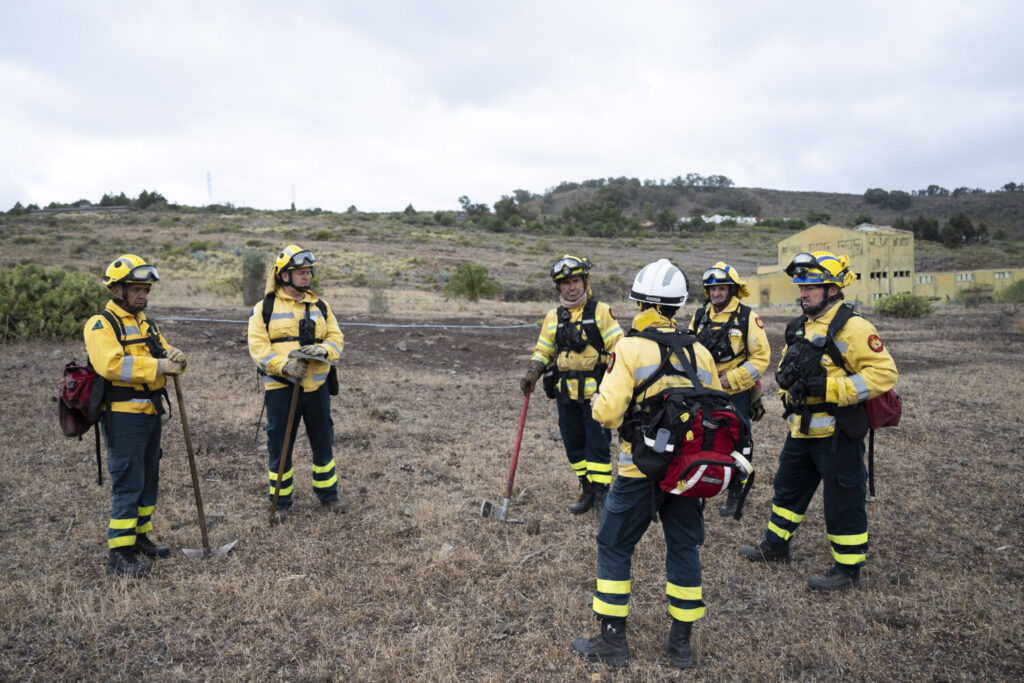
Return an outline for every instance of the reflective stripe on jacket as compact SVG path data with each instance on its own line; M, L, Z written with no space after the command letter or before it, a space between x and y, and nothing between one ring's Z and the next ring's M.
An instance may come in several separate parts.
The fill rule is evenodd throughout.
M754 384L767 370L770 362L771 350L763 323L755 312L751 311L745 340L741 329L733 329L729 332L733 356L731 360L716 364L717 374L725 373L730 386L722 389L728 393L734 394L749 390ZM721 312L715 312L712 303L707 303L708 315L712 323L725 324L742 303L734 295ZM693 331L703 312L698 310L691 319L689 329Z

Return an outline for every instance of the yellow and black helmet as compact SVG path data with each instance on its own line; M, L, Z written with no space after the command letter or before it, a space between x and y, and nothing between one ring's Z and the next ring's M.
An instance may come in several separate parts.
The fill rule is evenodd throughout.
M570 255L565 255L554 263L550 270L550 275L556 284L563 279L573 276L581 276L586 279L592 267L590 260L585 257L581 258Z
M274 276L279 277L282 272L298 268L308 267L312 268L316 260L314 254L310 251L302 249L300 246L293 244L284 248L279 254L275 263Z
M725 263L720 261L704 272L702 276L702 283L706 291L711 285L726 285L736 287L735 296L740 299L746 298L749 294L749 289L746 284L740 277L737 270L733 267Z
M159 281L159 276L155 266L149 265L139 256L132 254L126 254L119 257L109 264L104 273L103 284L109 288L118 284L136 283L149 284Z
M856 280L856 276L849 270L849 263L848 256L844 255L838 257L830 252L826 251L819 251L811 253L803 252L796 255L785 270L786 274L792 277L792 284L819 285L826 285L833 284L843 288Z

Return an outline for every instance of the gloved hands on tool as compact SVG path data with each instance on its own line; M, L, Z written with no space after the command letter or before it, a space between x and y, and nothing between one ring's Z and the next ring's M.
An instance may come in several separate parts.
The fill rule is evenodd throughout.
M179 375L184 369L184 363L175 361L169 358L161 358L157 360L157 376L172 375Z
M187 365L187 360L185 354L179 349L175 347L167 347L165 357L170 360L182 364L183 366Z
M542 376L546 368L545 364L536 360L531 360L528 369L526 373L520 382L521 389L524 395L532 392L538 379Z
M303 346L298 349L302 354L321 357L325 362L328 357L328 351L326 347L318 344L311 344Z
M307 361L300 359L289 359L282 368L282 373L286 376L297 378L301 378L305 376L307 365Z

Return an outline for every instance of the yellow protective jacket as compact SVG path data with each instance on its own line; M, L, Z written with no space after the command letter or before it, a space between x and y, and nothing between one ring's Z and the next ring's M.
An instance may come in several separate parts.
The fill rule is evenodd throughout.
M556 344L556 335L558 323L558 306L548 311L542 323L540 333L531 359L548 365L555 360L559 371L592 371L601 359L597 350L589 344L580 353L569 350L558 351ZM594 321L601 334L606 354L610 353L623 336L623 332L606 303L598 301L595 308ZM597 390L597 381L593 378L585 378L583 398L588 400ZM568 309L571 322L576 323L582 320L585 304ZM578 381L574 379L566 379L566 388L569 396L574 398L578 397ZM586 340L586 327L582 333Z
M166 383L165 377L157 375L158 360L154 357L145 341L151 333L151 326L144 312L133 316L111 300L104 308L119 320L125 332L124 338L119 342L119 331L114 329L106 318L100 314L92 316L85 325L83 334L90 363L95 371L110 383L111 387L108 391L115 392L118 399L111 402L109 408L114 412L149 414L155 415L159 412L153 398L146 393L163 389ZM158 334L159 343L166 349L168 345L162 334ZM137 392L138 396L124 395L125 389Z
M841 408L858 404L882 394L894 387L898 379L898 372L894 360L883 344L874 325L863 317L855 315L835 334L835 341L848 367L854 371L851 375L846 367L837 367L828 353L822 354L821 363L826 372L826 395L807 397L805 403L810 409L810 424L805 435L801 430L801 410L787 416L792 438L821 438L831 436L836 428L836 418L823 410L815 411L814 406L829 403ZM825 337L829 325L842 303L838 302L815 318L809 319L803 324L804 337L811 341ZM789 399L789 393L780 389L779 393L785 404ZM788 349L788 344L783 350L784 358Z
M729 332L733 358L728 361L716 363L716 370L719 376L725 372L729 388L722 387L727 393L736 394L751 389L759 378L767 371L770 361L771 351L763 322L755 312L750 311L747 333L745 339L742 330L733 328ZM708 303L705 308L712 323L725 324L742 303L734 295L721 312L715 312L712 304ZM688 329L695 332L703 315L703 311L697 311L691 319Z
M315 336L328 352L328 362L309 361L302 385L304 391L311 392L320 387L327 379L331 363L337 361L342 353L344 342L342 333L332 309L328 305L326 320L315 303L319 300L314 293L307 291L301 301L294 300L279 287L274 290L273 308L268 327L263 324L263 299L252 308L248 323L248 345L251 358L266 373L265 390L271 390L294 385L280 381L282 369L288 360L288 354L301 346L299 340L299 324L308 313L315 326ZM272 339L282 339L288 337L293 340L271 342Z
M619 428L631 404L635 388L645 381L661 364L661 346L652 340L628 335L618 343L597 395L592 404L592 417L603 426L610 429ZM699 343L694 343L693 348L697 363L696 372L703 385L716 390L722 389L711 353ZM675 331L675 321L660 315L653 307L643 311L633 319L633 327L639 331L650 327L664 331ZM663 389L692 386L685 376L667 375L658 379L637 398L637 403ZM645 476L632 462L632 448L630 443L621 442L618 467L619 477L641 478ZM683 369L678 358L673 353L670 360L677 369Z

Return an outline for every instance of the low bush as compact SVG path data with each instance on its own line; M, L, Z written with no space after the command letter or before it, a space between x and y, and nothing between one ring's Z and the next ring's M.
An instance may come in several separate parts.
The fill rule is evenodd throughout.
M1024 303L1024 280L1015 282L1002 292L1000 297L1003 302L1008 303Z
M36 265L20 265L0 272L0 341L51 340L81 338L85 321L104 307L109 297L108 292L95 277L58 268L48 270Z
M874 306L874 311L886 317L903 318L924 318L930 316L933 311L931 304L926 298L909 293L901 293L887 296L876 302Z
M476 302L479 298L490 296L498 292L498 286L489 275L487 268L479 264L462 263L456 269L444 288L444 294L449 297L460 297Z

